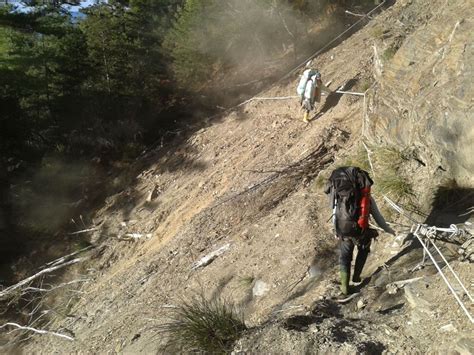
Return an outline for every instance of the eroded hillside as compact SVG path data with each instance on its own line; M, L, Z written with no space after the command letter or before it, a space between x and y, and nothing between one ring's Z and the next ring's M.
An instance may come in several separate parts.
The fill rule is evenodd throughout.
M408 234L411 223L382 205L382 192L417 211L413 218L432 224L464 223L472 217L464 211L473 205L472 154L473 130L469 115L472 105L472 11L469 1L399 1L372 19L368 26L313 60L332 90L337 88L368 93L368 100L355 96L331 94L321 103L321 115L308 125L302 123L298 100L252 101L193 134L172 154L163 147L147 153L137 162L130 186L110 198L96 214L90 242L97 247L90 251L90 259L64 275L64 283L79 276L89 279L73 294L55 295L57 305L70 298L67 307L59 309L47 327L74 336L74 342L47 335L33 337L22 345L25 352L161 352L168 341L159 329L173 307L195 294L226 297L242 308L249 331L235 344L235 351L268 353L332 351L363 352L406 352L455 349L472 352L472 325L461 311L432 265L411 273L422 257L421 249ZM376 186L387 186L374 192L389 220L397 223L397 239L383 233L373 247L364 276L369 277L357 300L342 306L330 299L336 292L337 244L332 235L326 196L321 192L325 177L337 165L352 163L369 168L366 150L359 144L364 132L369 134L367 141ZM472 292L472 263L457 261L457 248L442 244L453 265ZM267 97L289 96L293 94L300 71L261 95ZM226 251L205 267L193 268L198 260L225 245ZM385 287L393 282L417 277L421 279L392 294ZM406 182L389 186L386 173Z

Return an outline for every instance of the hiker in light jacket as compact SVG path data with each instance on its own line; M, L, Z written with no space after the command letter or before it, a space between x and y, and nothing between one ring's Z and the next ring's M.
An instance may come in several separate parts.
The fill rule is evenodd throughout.
M332 91L322 83L322 78L320 72L316 69L311 69L311 61L306 66L307 69L304 71L297 88L297 92L301 99L300 101L302 109L305 111L303 120L307 123L309 122L309 112L315 108L315 103L321 103L321 95L323 91L329 95Z

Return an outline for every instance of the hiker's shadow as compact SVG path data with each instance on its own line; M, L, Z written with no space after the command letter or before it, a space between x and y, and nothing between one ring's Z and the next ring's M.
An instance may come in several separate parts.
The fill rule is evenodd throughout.
M327 97L323 106L320 110L320 114L326 113L327 111L336 106L339 102L343 95L334 91L330 93ZM341 90L350 90L356 84L358 80L356 79L350 79L344 86Z

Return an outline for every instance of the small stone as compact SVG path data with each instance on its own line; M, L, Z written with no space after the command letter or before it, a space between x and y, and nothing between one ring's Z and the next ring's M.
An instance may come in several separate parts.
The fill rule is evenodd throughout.
M267 293L270 288L269 287L265 282L261 280L257 280L254 285L252 291L253 296L260 297Z
M392 295L397 293L398 292L398 288L394 283L390 284L386 286L387 290L388 293Z
M457 331L455 327L450 323L450 324L445 325L441 327L440 328L441 331L446 332L450 332Z
M366 307L367 304L365 300L360 299L357 303L357 308L360 310Z

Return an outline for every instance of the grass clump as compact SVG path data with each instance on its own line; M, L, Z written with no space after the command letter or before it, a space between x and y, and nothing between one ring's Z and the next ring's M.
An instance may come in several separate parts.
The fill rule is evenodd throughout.
M336 163L336 168L346 166L355 166L370 172L370 166L366 150L361 144L360 146L354 149L351 154L346 156Z
M393 58L396 53L398 49L396 46L390 46L384 51L382 55L382 59L386 62Z
M167 334L169 340L169 344L183 352L193 352L200 351L208 353L227 353L231 352L233 344L247 328L244 322L242 313L238 312L234 304L220 298L216 298L209 300L202 296L197 296L188 301L185 301L178 307L172 311L173 313L169 322L161 326L161 331Z
M363 92L367 91L372 85L373 84L373 80L371 78L365 77L366 78L362 78L359 80L354 88L354 91L358 91Z
M325 187L329 177L329 170L321 172L320 172L314 182L313 186L313 190L321 190Z
M377 38L382 37L384 33L384 29L380 26L373 26L369 31L370 35L375 38Z
M250 287L253 283L255 279L253 276L244 276L239 279L239 282L242 287Z
M407 158L404 152L394 147L388 146L381 146L383 147L378 147L374 149L373 159L375 163L380 170L394 169L398 169L407 159Z
M389 194L393 196L398 198L405 197L413 195L413 190L411 184L405 179L396 173L392 171L388 171L387 173L382 175L377 178L377 186L379 191L383 194Z
M387 194L397 199L397 200L413 196L413 190L411 184L401 173L404 163L408 160L405 152L392 146L381 146L373 149L373 155L372 157L376 171L375 182L376 189L383 194Z

